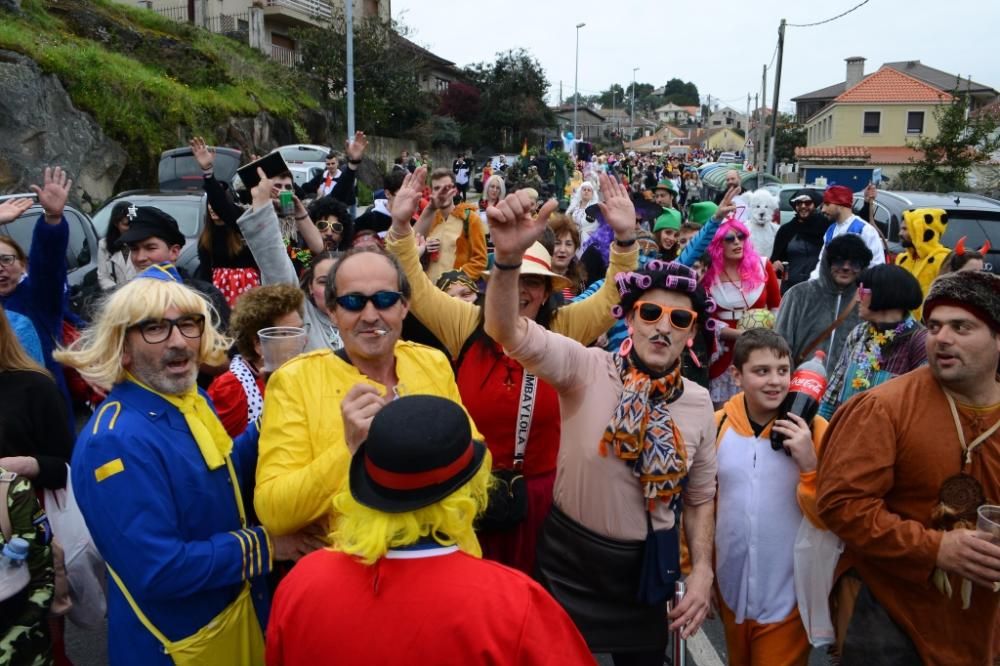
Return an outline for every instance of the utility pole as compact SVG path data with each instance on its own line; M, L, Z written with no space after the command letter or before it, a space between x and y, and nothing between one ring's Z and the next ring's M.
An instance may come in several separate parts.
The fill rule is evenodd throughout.
M581 22L576 25L576 52L575 61L574 84L574 101L573 124L573 136L575 141L579 139L577 118L579 97L578 90L578 75L579 53L579 29L586 24ZM576 151L574 149L574 156Z
M559 102L558 106L562 108L563 102L563 93L562 82L560 79L559 84Z
M775 147L777 126L778 108L781 76L782 70L783 46L786 23L785 19L782 19L779 28L778 48L777 59L777 69L774 82L774 93L771 124L771 128L768 155L768 171L774 175L775 165Z
M764 163L766 156L766 151L764 139L765 133L761 123L759 123L755 131L757 139L757 145L755 153L756 157L755 161L757 172L757 188L759 189L762 185L762 177L765 167ZM767 64L762 67L762 77L761 92L759 98L755 95L755 108L759 110L766 99L766 88Z
M345 0L346 44L346 69L347 97L347 130L348 140L352 141L355 134L355 98L354 83L353 26L353 0ZM350 210L352 218L356 216L356 205L351 205Z
M635 118L635 92L636 82L635 73L638 71L639 67L633 67L633 77L631 91L631 119L630 136L629 138L630 142L634 140Z

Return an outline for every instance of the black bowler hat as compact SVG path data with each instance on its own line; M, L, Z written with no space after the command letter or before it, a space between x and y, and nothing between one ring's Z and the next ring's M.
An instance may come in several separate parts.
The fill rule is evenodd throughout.
M486 448L483 443L472 439L469 418L458 403L437 396L417 395L396 399L381 409L373 419L366 440L354 455L350 465L349 482L352 495L362 505L388 513L401 513L417 510L443 499L464 485L476 474L484 460Z
M159 238L165 241L168 246L185 245L185 237L180 231L177 221L170 215L158 208L149 206L132 207L127 208L126 214L129 220L129 227L120 237L119 243L129 244L140 242L152 237Z

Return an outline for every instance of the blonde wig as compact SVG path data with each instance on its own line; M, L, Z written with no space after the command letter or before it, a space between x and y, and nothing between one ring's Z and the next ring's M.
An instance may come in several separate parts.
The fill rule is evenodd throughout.
M482 552L473 528L473 520L486 507L491 479L491 457L488 451L479 469L470 481L442 500L414 511L401 513L387 513L361 505L354 499L347 485L333 498L333 504L338 516L333 535L334 548L359 558L366 564L372 564L384 556L389 549L413 544L423 537L430 537L442 545L457 545L462 552L481 558Z
M53 354L56 361L76 369L85 380L106 390L125 379L126 373L122 360L126 335L129 328L144 320L163 318L167 310L174 307L185 314L200 314L206 317L205 331L201 339L198 363L218 365L226 362L226 352L232 342L213 326L218 317L213 307L198 292L177 282L147 278L136 278L113 292L102 302L97 319L82 332L81 337L67 348L62 348Z

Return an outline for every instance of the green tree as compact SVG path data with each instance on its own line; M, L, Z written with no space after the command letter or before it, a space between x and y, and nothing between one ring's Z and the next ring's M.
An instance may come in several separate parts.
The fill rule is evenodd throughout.
M363 120L365 132L398 136L427 118L438 103L418 88L420 61L407 41L400 38L407 33L407 27L397 22L382 22L375 16L354 23L354 40L355 116ZM346 23L336 14L327 26L309 27L292 31L299 45L302 59L298 67L319 82L324 107L340 118L346 118Z
M695 106L699 104L699 93L696 85L692 82L686 82L674 77L668 81L664 89L663 99L663 103L671 102L680 106Z
M523 138L531 139L532 131L555 126L555 119L545 100L549 87L544 71L538 61L526 50L518 49L499 53L495 62L475 64L464 69L466 76L481 92L481 101L478 125L482 133L482 140L497 146L502 150L520 146Z
M613 106L617 108L622 108L623 100L625 96L625 90L620 84L612 84L609 89L602 92L598 99L603 108L610 108Z
M900 172L899 179L915 189L934 192L962 191L968 187L968 178L974 164L989 162L991 155L1000 148L1000 136L997 132L1000 117L991 112L967 113L969 102L965 95L955 94L951 103L939 106L934 113L938 128L938 134L932 138L923 137L909 145L923 153L920 160L912 160L912 165Z
M790 114L779 114L775 142L775 159L776 163L784 162L788 163L796 161L794 152L796 147L803 147L807 145L807 133L805 128L798 124L794 115ZM769 115L766 120L767 124L765 128L769 137L770 119Z

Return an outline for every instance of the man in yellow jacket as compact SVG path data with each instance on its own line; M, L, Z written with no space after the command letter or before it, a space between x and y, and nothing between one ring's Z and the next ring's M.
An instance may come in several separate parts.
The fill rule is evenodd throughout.
M901 235L901 241L906 251L896 257L895 263L915 276L920 284L922 293L926 297L931 284L939 274L941 266L951 251L941 243L948 219L947 212L941 209L927 209L908 210L903 213L903 224L906 234ZM918 307L913 313L918 322L921 317L922 307Z
M332 497L345 484L352 452L365 440L372 418L383 405L399 396L421 394L439 395L461 404L452 369L445 355L428 347L400 340L402 323L408 311L410 286L396 259L375 248L358 248L347 253L330 271L324 299L343 339L344 347L336 353L326 348L290 360L269 378L263 413L254 504L260 521L275 534L289 534L316 522L326 529L333 512ZM483 440L470 420L475 439Z

